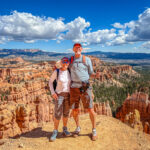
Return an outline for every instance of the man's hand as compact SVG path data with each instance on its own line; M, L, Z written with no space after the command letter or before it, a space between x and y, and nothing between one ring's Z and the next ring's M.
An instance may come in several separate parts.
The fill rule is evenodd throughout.
M100 72L97 72L90 75L91 78L95 78L99 76L100 76Z
M52 95L53 99L57 100L58 98L57 94L56 93Z
M96 74L94 73L90 75L91 78L95 78Z

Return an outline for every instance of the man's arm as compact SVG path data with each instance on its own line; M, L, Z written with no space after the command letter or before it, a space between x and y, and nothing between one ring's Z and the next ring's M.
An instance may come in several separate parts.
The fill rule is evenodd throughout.
M93 68L92 63L90 58L89 57L88 64L88 72L91 78L97 78L95 77L99 76L100 73L99 72L95 73L93 70Z

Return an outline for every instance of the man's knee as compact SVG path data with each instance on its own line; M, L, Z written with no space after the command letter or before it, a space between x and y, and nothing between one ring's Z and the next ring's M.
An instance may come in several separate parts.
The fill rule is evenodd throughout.
M79 114L79 109L78 108L76 109L71 110L73 111L73 115L76 116Z
M88 108L88 112L91 114L94 114L95 115L94 109L92 108Z

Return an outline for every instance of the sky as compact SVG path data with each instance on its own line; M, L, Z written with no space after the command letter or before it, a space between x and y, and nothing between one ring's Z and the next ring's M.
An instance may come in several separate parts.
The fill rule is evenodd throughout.
M78 42L82 44L85 51L93 51L128 52L135 52L150 53L150 0L0 0L0 49L6 48L11 49L39 49L47 51L60 52L72 52L72 48L74 43Z

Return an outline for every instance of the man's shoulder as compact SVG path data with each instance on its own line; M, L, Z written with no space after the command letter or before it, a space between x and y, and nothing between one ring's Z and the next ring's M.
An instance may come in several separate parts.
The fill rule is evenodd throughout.
M87 60L91 60L90 57L84 55Z
M85 55L85 59L87 63L91 62L91 61L90 57L86 56Z

